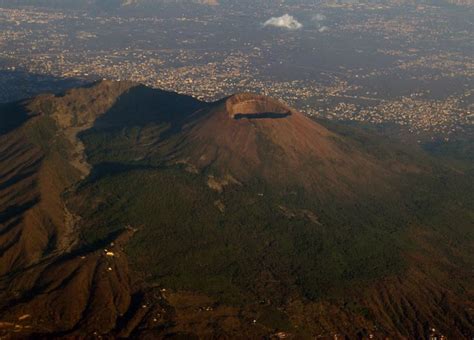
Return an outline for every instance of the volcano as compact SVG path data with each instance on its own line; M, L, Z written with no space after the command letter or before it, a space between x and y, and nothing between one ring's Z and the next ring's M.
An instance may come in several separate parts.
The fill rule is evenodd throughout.
M190 123L184 125L175 156L187 162L200 171L204 169L216 176L231 176L243 182L256 177L261 178L276 185L292 185L301 187L311 191L321 191L326 189L332 192L348 193L372 185L384 186L394 173L372 156L358 149L348 141L294 109L272 98L250 94L237 94L209 106L197 112ZM370 183L366 180L369 175Z
M184 95L150 88L135 83L104 81L58 95L45 94L32 99L0 105L0 335L10 337L48 337L217 338L334 337L335 333L350 338L380 337L419 338L444 335L454 338L466 338L474 333L473 297L474 211L472 173L451 163L442 162L416 148L409 147L354 126L314 119L276 99L249 93L237 94L209 104Z

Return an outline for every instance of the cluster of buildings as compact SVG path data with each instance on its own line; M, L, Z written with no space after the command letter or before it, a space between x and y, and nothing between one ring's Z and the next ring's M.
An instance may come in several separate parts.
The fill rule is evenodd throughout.
M462 52L438 51L428 54L412 45L420 36L437 38L441 33L429 25L423 27L412 18L400 22L397 18L385 20L378 13L357 23L353 16L330 33L336 38L348 33L370 34L376 33L398 39L406 39L406 48L395 47L391 42L375 51L381 57L393 58L391 67L351 67L343 64L336 70L321 70L319 78L301 77L277 77L264 72L275 47L281 48L296 39L293 35L287 42L281 35L272 41L264 40L258 45L246 43L236 48L236 40L231 42L232 47L221 49L209 47L199 49L185 46L189 41L185 40L176 48L162 47L144 43L133 46L123 46L105 41L103 46L97 43L100 34L107 32L110 22L126 28L130 21L143 21L150 26L150 34L159 31L163 18L122 18L118 17L96 18L77 12L40 11L28 9L0 9L0 73L0 101L5 101L35 93L31 86L40 86L43 91L54 90L54 84L64 79L76 79L82 82L99 79L129 80L164 89L192 95L202 100L212 101L237 92L254 92L276 97L310 115L339 120L365 121L378 124L390 122L407 127L412 133L432 133L447 138L473 124L472 90L468 88L461 92L458 89L444 98L434 98L426 88L417 93L388 95L374 90L380 80L390 82L391 77L407 77L427 82L447 78L472 79L474 72L474 61ZM36 83L14 79L18 69L33 75L45 75L44 79ZM191 24L198 19L175 18L180 22ZM78 28L72 32L65 28L72 20ZM177 25L166 30L181 30ZM97 33L91 24L98 23ZM380 5L380 11L387 5Z
M353 104L349 104L341 103L335 107L335 111L330 118L341 120L348 120L361 121L379 124L390 122L402 126L406 126L409 132L420 134L425 134L430 133L436 136L443 136L447 140L454 134L464 132L465 127L474 125L474 104L467 107L463 106L464 98L468 98L472 95L472 91L467 91L463 97L457 97L451 96L444 100L430 100L414 96L402 97L396 100L386 101L382 101L377 105L370 107L360 108Z

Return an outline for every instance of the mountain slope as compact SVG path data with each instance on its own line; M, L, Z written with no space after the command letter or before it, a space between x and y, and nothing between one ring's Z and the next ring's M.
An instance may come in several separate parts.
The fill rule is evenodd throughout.
M214 105L197 121L185 127L185 134L180 151L183 157L189 154L188 160L200 170L205 169L219 173L224 177L229 172L241 182L257 176L278 184L299 186L311 191L321 191L325 188L333 193L340 191L348 192L372 185L382 186L396 172L387 164L383 164L370 155L362 152L336 134L298 112L269 98L247 94L239 94L231 97L220 103ZM365 180L371 178L370 183Z
M249 94L238 94L210 104L177 94L153 89L133 83L103 82L55 96L44 95L25 102L0 106L1 128L0 174L0 333L59 336L109 334L114 336L263 337L285 332L301 338L342 334L349 337L382 336L419 338L429 336L432 327L454 338L468 337L473 331L473 228L472 174L454 169L422 154L346 127L325 127L275 99Z

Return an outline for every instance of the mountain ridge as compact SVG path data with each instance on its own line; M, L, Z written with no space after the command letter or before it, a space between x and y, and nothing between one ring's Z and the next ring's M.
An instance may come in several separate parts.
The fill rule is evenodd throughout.
M11 123L0 134L0 270L0 334L12 334L66 337L76 335L230 337L240 334L250 338L268 336L283 332L301 338L339 333L349 337L388 336L429 337L432 326L450 337L464 338L473 330L472 301L472 248L473 205L468 174L455 171L423 154L345 130L325 127L277 100L252 94L238 94L210 104L179 94L148 88L139 84L104 81L57 95L46 95L0 107L2 121Z

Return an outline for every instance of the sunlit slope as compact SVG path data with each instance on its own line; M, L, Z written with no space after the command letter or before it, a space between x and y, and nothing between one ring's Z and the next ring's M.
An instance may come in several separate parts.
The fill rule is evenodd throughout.
M357 336L427 337L433 329L456 338L467 337L473 330L472 306L474 253L472 175L426 155L356 129L316 122L278 100L251 94L238 94L214 103L204 103L179 94L156 90L132 83L102 82L58 96L47 95L1 108L3 124L0 152L0 229L1 252L0 332L18 332L60 336L106 334L125 336L182 336L263 337L282 331L301 337L344 335Z

